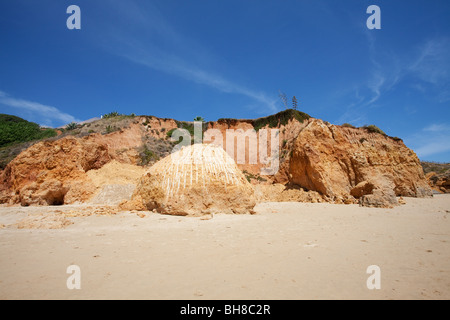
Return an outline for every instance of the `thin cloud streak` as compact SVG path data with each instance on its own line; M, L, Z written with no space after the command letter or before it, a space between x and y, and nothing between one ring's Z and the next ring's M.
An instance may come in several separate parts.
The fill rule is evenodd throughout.
M254 91L223 78L222 76L208 72L199 68L186 64L177 57L167 57L162 60L150 55L143 58L137 58L132 55L122 55L131 61L132 61L154 69L180 77L193 82L208 86L225 93L233 93L243 95L255 100L265 105L270 112L278 112L277 101L278 100L270 98L262 92Z
M447 83L450 76L450 62L449 58L450 52L450 39L445 38L441 39L433 39L428 41L422 45L419 55L415 61L409 66L408 70L424 81L439 86Z
M279 111L278 105L278 99L269 96L265 93L245 87L210 70L202 64L203 60L216 60L202 46L176 32L173 28L164 18L157 8L152 5L148 4L141 10L134 10L135 14L130 14L124 16L118 13L122 19L129 20L129 24L136 30L142 31L142 33L129 33L125 30L121 30L110 35L114 43L119 44L107 49L112 53L152 69L212 88L221 92L245 96L263 105L266 111L272 113ZM154 19L147 19L146 15L156 18ZM134 8L138 8L135 3ZM136 19L132 18L136 14ZM152 31L147 33L148 29Z
M437 102L442 103L450 101L450 61L448 57L450 56L450 38L434 38L424 42L418 47L412 58L406 57L402 58L397 55L390 53L379 54L376 47L376 40L372 33L366 32L367 38L369 56L369 60L371 64L371 71L366 81L361 81L365 84L360 85L352 90L356 93L355 97L347 96L355 101L349 104L344 113L339 120L344 121L349 121L349 115L353 118L363 118L366 108L372 106L388 92L395 89L396 85L403 81L420 81L411 87L423 95L428 90L434 90ZM369 90L370 93L361 100L359 92Z
M80 122L76 118L69 114L63 112L56 108L56 107L44 105L39 103L21 99L10 97L4 92L0 91L0 104L2 104L10 107L17 108L29 111L36 115L43 123L55 121L66 124L72 122Z
M433 124L423 129L423 131L434 132L439 132L450 131L450 125L446 124Z
M448 138L449 137L430 137L430 139L414 150L420 159L424 159L427 157L436 155L444 153L448 151L450 151L450 142Z
M405 139L405 143L411 146L416 153L420 159L424 160L431 156L435 156L450 151L450 141L449 137L450 129L450 125L443 123L435 123L425 127L420 131L409 137Z

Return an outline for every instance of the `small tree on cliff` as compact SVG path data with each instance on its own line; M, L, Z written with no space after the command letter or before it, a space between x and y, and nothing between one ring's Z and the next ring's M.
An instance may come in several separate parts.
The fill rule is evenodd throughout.
M292 106L295 111L296 109L297 111L298 101L296 97L297 96L293 96L292 101Z
M67 124L65 128L67 130L73 130L77 128L78 127L77 123L73 122L72 122L68 124Z

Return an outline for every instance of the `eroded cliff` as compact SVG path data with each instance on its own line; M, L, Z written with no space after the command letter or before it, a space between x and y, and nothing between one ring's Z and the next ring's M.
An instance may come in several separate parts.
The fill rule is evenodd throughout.
M369 132L362 128L351 128L332 125L314 118L296 137L293 147L289 165L290 181L304 188L316 191L327 197L331 201L342 201L353 198L359 199L360 205L382 207L397 205L396 196L421 197L431 196L432 192L425 178L419 159L413 151L405 146L401 140L392 138L379 133Z
M220 145L236 163L248 181L255 185L260 184L265 185L259 201L305 201L343 203L358 203L365 206L386 207L397 205L397 196L424 197L432 195L419 160L414 152L405 146L401 140L360 128L337 126L292 110L268 117L252 120L223 119L205 124L203 130L206 142ZM0 172L0 203L30 205L51 205L90 201L95 195L97 199L104 199L97 194L104 186L97 183L109 184L112 180L107 178L94 181L88 172L97 169L114 160L118 163L114 168L121 170L120 163L133 166L142 165L149 167L158 160L168 155L175 144L170 138L170 134L174 129L182 127L192 130L192 123L181 122L170 119L142 116L129 119L123 127L115 129L111 132L89 133L94 128L112 128L110 123L101 121L81 128L81 136L69 136L37 143L22 152ZM137 185L136 170L123 167L123 175L133 171L133 176L126 182ZM276 169L267 175L262 174L269 165ZM276 163L268 161L276 157ZM277 191L269 192L272 187ZM265 129L267 136L263 135Z

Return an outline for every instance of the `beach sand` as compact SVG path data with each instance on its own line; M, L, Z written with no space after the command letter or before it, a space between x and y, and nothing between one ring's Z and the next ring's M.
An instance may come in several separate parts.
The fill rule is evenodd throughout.
M61 229L18 229L14 224L27 217L41 217L46 213L63 217L65 212L94 210L92 206L29 207L0 207L0 299L283 299L450 299L450 195L438 195L431 199L405 198L407 204L393 209L362 208L356 205L345 205L298 203L263 203L256 206L256 215L215 215L211 220L163 215L149 212L142 218L132 212L113 214L68 217L62 222L74 222ZM65 284L69 275L66 271L69 265L78 265L81 271L81 289L69 290ZM368 290L366 283L369 275L365 272L370 265L380 266L381 289Z

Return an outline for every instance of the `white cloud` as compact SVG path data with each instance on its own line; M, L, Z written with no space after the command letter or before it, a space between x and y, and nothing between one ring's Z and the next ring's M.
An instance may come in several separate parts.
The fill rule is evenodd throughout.
M0 103L7 106L24 110L28 111L35 115L43 123L48 123L54 121L65 124L72 122L80 122L76 118L69 114L63 112L56 108L56 107L44 105L39 103L21 99L10 97L4 92L0 91Z
M450 141L449 137L450 133L450 125L443 123L436 123L428 126L424 128L420 131L405 139L405 143L413 149L416 153L420 159L430 159L431 156L435 157L440 155L442 156L446 153L450 151Z
M381 90L386 80L384 76L380 73L378 72L377 71L369 81L368 86L370 90L374 93L374 95L366 104L366 105L370 105L375 102L380 98L381 94Z
M424 131L433 132L439 132L450 131L450 125L446 124L433 124L423 129Z
M426 42L420 47L418 55L408 68L409 71L418 77L423 81L439 86L448 83L450 76L450 61L448 58L450 54L450 39L444 38L432 39Z
M338 122L347 121L364 118L367 111L367 107L371 107L388 92L395 89L398 84L403 81L411 81L410 88L412 88L422 95L429 95L435 98L436 102L443 103L450 101L450 58L450 38L433 38L421 43L417 48L404 57L386 50L377 50L376 43L376 39L372 32L366 32L370 64L369 73L365 81L362 81L346 92L346 98L354 101L344 108L344 111ZM412 106L407 109L415 112Z
M259 91L255 91L239 85L231 81L224 78L220 75L207 71L189 64L177 57L168 55L163 58L162 59L149 53L138 58L132 53L130 53L123 56L132 61L154 69L180 77L200 84L205 85L225 93L233 93L246 96L264 105L268 111L274 113L278 111L276 104L278 101L277 99L268 97L265 93ZM139 50L135 50L131 52L137 52Z
M430 137L427 141L423 141L415 150L416 153L420 159L423 159L432 156L444 153L450 151L450 139L447 137L440 136L438 137Z

